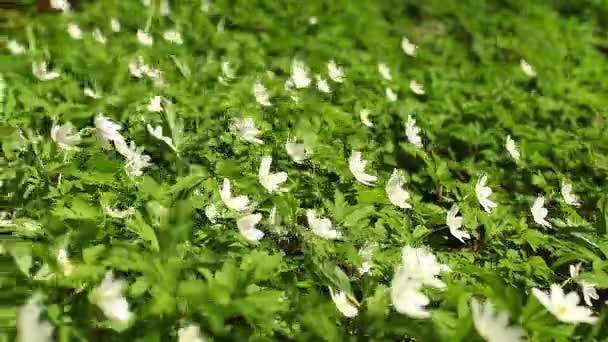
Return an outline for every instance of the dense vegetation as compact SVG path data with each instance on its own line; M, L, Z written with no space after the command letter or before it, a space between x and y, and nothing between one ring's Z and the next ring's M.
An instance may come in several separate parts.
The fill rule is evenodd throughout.
M5 340L42 341L287 340L454 341L520 341L599 341L608 339L608 199L607 31L608 3L604 1L447 1L443 0L323 1L139 1L105 0L49 15L7 14L0 35L1 228L3 264L0 295L9 304L1 308ZM493 308L509 317L495 317Z

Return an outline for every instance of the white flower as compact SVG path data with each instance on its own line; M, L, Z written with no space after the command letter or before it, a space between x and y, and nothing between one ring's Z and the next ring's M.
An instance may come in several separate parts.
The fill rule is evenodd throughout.
M414 80L411 80L409 84L410 89L414 94L419 95L424 95L425 93L425 91L423 85Z
M510 135L506 135L506 141L505 146L509 154L511 155L513 159L518 160L519 160L520 156L520 152L518 150L514 140L512 139Z
M88 97L95 98L93 99L97 99L101 98L101 95L91 88L89 87L85 87L83 90L83 94Z
M232 197L230 180L226 178L223 179L223 184L219 191L221 199L227 207L233 210L240 211L244 211L248 209L249 202L249 198L243 195L234 197Z
M182 45L183 44L183 40L181 32L173 29L174 30L168 30L164 31L163 35L163 39L167 41L178 45Z
M42 305L31 302L20 307L17 314L17 341L24 342L49 342L53 341L52 335L54 330L50 323L44 320L40 317L42 312Z
M51 138L61 149L66 150L72 150L82 141L78 133L74 134L73 133L74 126L69 122L62 125L54 125L51 129Z
M583 281L576 281L580 284L583 295L584 302L589 306L592 306L592 300L598 300L599 296L596 290L595 285L582 280ZM581 262L576 265L570 265L569 270L571 279L578 277L581 266Z
M346 317L351 318L357 316L358 312L358 308L356 302L352 300L352 296L343 291L336 293L333 288L329 287L330 294L333 301L336 306L341 313Z
M144 76L148 77L155 83L153 84L160 87L165 85L164 81L162 77L162 73L160 70L148 65L143 62L143 59L140 55L137 60L131 60L128 66L129 67L129 71L133 76L137 78L141 78Z
M225 61L221 63L221 71L222 75L219 76L218 79L221 83L225 84L231 80L235 78L235 73L229 61Z
M145 46L152 46L154 41L153 42L153 37L148 33L139 29L138 28L136 35L137 39L139 43Z
M443 288L446 286L444 282L437 278L442 271L449 271L449 267L438 262L436 256L424 248L414 248L408 245L403 248L402 253L402 265L409 278L418 282L422 285L438 288Z
M358 268L359 273L362 275L367 273L371 271L372 265L372 261L374 250L376 249L377 245L376 243L372 243L360 249L358 253L359 255L362 259L362 264L360 268Z
M370 111L367 109L361 109L359 113L360 118L363 124L368 127L373 127L373 123L369 120Z
M344 72L342 68L336 64L334 60L330 60L327 65L328 71L328 75L331 80L335 82L340 83L344 82L345 77Z
M71 23L69 25L68 23L67 29L68 35L73 39L78 40L82 39L82 32L80 28L77 24Z
M96 41L101 44L104 45L107 43L107 39L104 34L103 34L99 28L95 28L93 32L93 37L95 40Z
M529 63L522 59L520 62L520 67L523 72L529 77L534 78L536 75L536 73L534 69Z
M498 312L490 301L480 304L474 297L470 303L474 326L481 337L488 342L521 342L526 341L525 336L525 332L520 326L509 326L509 318L507 312Z
M150 67L146 65L144 61L142 56L138 56L136 59L132 59L129 63L128 65L129 71L131 75L137 78L141 78L145 75L146 75Z
M390 69L387 64L383 63L379 63L378 66L378 70L381 76L386 80L392 80L392 75L391 77Z
M125 170L128 176L132 177L137 176L141 176L143 173L142 169L146 168L152 165L150 162L151 158L150 156L143 154L144 150L144 146L137 147L133 141L131 141L130 146L125 149L126 145L125 146L117 145L117 151L123 155L126 159Z
M429 304L431 300L421 291L424 285L442 289L446 284L436 277L443 271L449 271L449 267L438 262L435 256L423 248L413 248L409 246L405 246L402 252L401 264L396 267L395 273L391 285L391 298L393 305L398 312L414 318L429 318L431 313L425 310L425 306Z
M318 24L318 18L316 16L312 16L308 18L308 21L309 25L313 26Z
M150 101L146 108L148 111L155 112L161 112L163 111L162 100L163 98L160 96L153 96L150 100Z
M160 70L150 66L146 66L143 71L145 75L153 81L156 86L162 86L164 85L164 81L162 77L162 74Z
M258 179L262 186L271 193L278 192L285 192L288 190L285 188L280 188L279 185L285 182L288 176L286 172L270 173L270 166L272 162L272 156L264 156L261 161L259 170L258 175Z
M65 12L69 11L71 8L71 6L68 0L50 0L50 4L49 2L51 8Z
M112 271L108 271L105 276L101 284L93 290L91 297L91 302L100 308L108 319L119 322L127 322L133 314L129 310L129 305L126 299L123 295L124 281L120 280L114 280Z
M317 85L317 89L322 92L325 93L330 93L331 91L331 90L327 81L319 76L320 75L316 75L315 77Z
M142 5L144 5L146 7L150 7L151 5L151 0L141 0Z
M247 240L252 241L258 241L262 239L264 235L262 231L256 228L256 224L260 222L262 218L262 214L258 213L246 215L242 217L237 220L237 226L239 231Z
M363 184L371 186L377 180L377 176L370 175L365 172L365 168L368 161L362 160L362 156L361 152L357 151L353 151L349 159L349 168L355 179Z
M263 141L256 137L261 133L257 128L254 121L250 118L234 118L231 127L240 138L240 139L250 143L257 144L263 144Z
M171 11L170 7L169 2L168 0L161 0L160 5L159 12L162 16L166 16L170 15Z
M48 71L48 67L47 63L43 61L44 62L33 62L32 65L32 72L35 77L42 81L45 81L52 80L59 77L60 75L58 72L54 71Z
M540 290L536 288L532 289L532 292L542 305L559 320L566 323L578 324L579 323L587 323L592 324L596 322L598 318L594 316L592 310L586 307L578 305L580 298L576 292L572 292L565 294L562 288L556 284L552 284L548 293Z
M272 104L270 101L269 95L266 88L261 82L262 81L257 80L254 84L253 89L253 93L256 100L260 105L265 106L271 106Z
M217 223L217 218L219 215L218 211L215 205L214 204L210 204L205 207L205 212L204 210L205 215L209 220L210 222L214 224Z
M572 184L568 183L562 183L561 187L561 191L560 191L564 200L567 204L572 206L579 207L580 203L577 195L573 193L572 188L573 190L573 188Z
M487 179L487 175L483 175L477 182L475 188L475 192L477 197L480 204L486 212L490 213L494 207L496 209L497 204L488 198L492 194L492 190L486 185Z
M64 276L69 276L72 272L74 268L74 267L70 260L67 251L62 248L58 250L57 257L57 263L62 267Z
M179 328L177 332L178 336L178 342L204 342L207 340L202 337L199 326L195 324L190 324L185 327Z
M342 237L342 233L332 228L332 222L327 218L321 218L317 217L313 209L308 209L306 214L307 218L308 224L314 234L322 238L332 240L338 239Z
M308 158L306 148L304 144L299 144L295 143L295 140L288 140L285 144L285 148L287 152L287 153L294 162L299 164L306 160Z
M20 55L25 53L26 52L26 48L16 40L9 40L6 46L9 51L14 55Z
M393 172L386 185L385 190L390 201L394 205L400 208L407 209L412 208L411 204L407 201L410 199L410 193L403 189L403 182L400 175L398 170L394 168Z
M409 39L405 37L403 37L401 42L401 46L404 53L410 56L414 57L416 54L418 47L412 43L411 43Z
M470 234L462 230L461 230L463 219L464 218L455 216L458 214L459 208L457 204L454 204L451 208L447 214L446 219L446 223L452 236L460 240L463 244L465 239L470 239Z
M385 90L385 92L387 99L391 102L395 102L398 98L397 94L390 88L387 87Z
M548 210L544 206L544 197L541 195L539 195L534 202L530 210L533 216L534 221L538 224L542 226L550 228L551 224L545 219L548 214Z
M419 148L423 148L422 140L420 136L420 132L421 130L416 124L416 120L411 116L413 115L408 115L408 118L406 123L405 132L407 138L410 143Z
M111 141L117 146L125 146L126 144L124 137L120 134L121 126L111 121L111 120L99 113L95 118L96 134L99 141L103 148L107 150L112 148Z
M162 141L175 151L177 150L175 146L174 147L173 142L172 138L163 135L163 131L162 126L158 126L154 128L154 127L149 124L147 124L147 130L151 136L152 135L155 138L161 141Z
M110 19L110 26L112 31L115 32L120 32L121 30L121 25L118 19L113 17L113 18Z
M424 308L430 303L430 299L425 294L421 292L421 286L416 282L412 282L404 271L402 267L398 266L395 274L391 283L391 301L396 311L407 316L418 319L428 318L432 315Z
M308 75L307 69L306 65L302 62L298 60L294 60L292 63L291 72L291 76L289 80L293 85L296 89L306 88L310 86L311 80Z
M107 205L103 207L105 213L109 216L116 219L125 219L131 216L135 213L135 209L131 207L128 208L124 210L120 210L112 208Z

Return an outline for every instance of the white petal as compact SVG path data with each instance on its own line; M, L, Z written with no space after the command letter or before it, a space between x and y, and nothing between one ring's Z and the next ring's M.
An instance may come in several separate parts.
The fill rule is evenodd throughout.
M390 68L384 63L379 63L378 66L378 70L381 76L386 80L392 80L392 75L391 77Z
M270 165L272 161L272 156L264 156L261 161L258 176L259 181L262 186L272 193L277 192L284 192L288 189L278 187L283 183L287 180L287 173L283 172L275 173L270 173Z
M411 80L409 84L410 89L414 94L419 95L424 95L425 93L425 91L423 85L419 83L414 80Z
M518 160L519 160L520 156L520 154L514 141L509 134L506 138L506 142L505 146L508 152L512 157L513 159Z
M349 159L349 168L351 172L356 179L363 184L371 186L377 180L377 176L370 175L365 172L365 168L367 164L367 161L361 159L361 152L357 151L353 151L351 156Z
M121 30L121 25L117 18L111 18L110 21L110 26L112 31L115 32L120 32Z
M487 176L483 175L485 176L480 177L480 178L476 184L475 189L476 195L480 204L486 212L490 213L493 208L497 207L497 204L489 199L489 197L492 193L492 189L485 185L487 181Z
M258 241L264 237L264 233L255 227L262 219L262 214L257 213L255 214L246 215L237 220L237 226L240 232L247 240L252 241Z
M17 321L16 325L17 329L17 341L32 342L49 342L53 341L52 334L53 336L53 327L46 321L41 318L42 308L38 303L30 302L20 307L17 314Z
M236 211L244 211L248 209L249 201L248 196L240 196L232 197L230 180L225 177L223 181L223 185L219 190L221 198L225 205L229 208Z
M317 218L313 210L308 208L307 213L307 218L308 224L314 234L325 239L329 239L332 240L341 238L342 235L341 232L337 231L332 228L332 224L330 220L326 218Z
M184 327L178 329L178 342L205 342L206 340L202 337L199 326L195 324L189 324L188 326Z
M406 124L405 130L406 136L409 142L415 146L419 148L423 148L422 139L420 136L420 132L421 130L416 124L416 120L411 116L413 115L408 115L408 118Z
M446 217L446 223L448 227L451 234L452 235L459 240L464 243L464 239L470 239L470 234L466 232L461 230L463 218L461 217L457 217L457 215L459 208L457 204L454 204L451 208Z
M350 300L345 292L341 291L337 293L330 287L329 289L331 297L339 311L346 317L351 318L357 316L358 312L357 306L352 302Z
M530 77L532 78L536 77L536 73L533 67L528 63L524 60L522 59L520 62L520 67L524 73L525 74Z
M579 207L580 203L577 195L573 193L573 188L572 184L568 183L562 183L561 189L560 191L564 200L567 204L572 206Z
M270 98L266 88L259 80L254 83L253 90L254 96L256 100L260 105L265 106L271 106Z
M137 30L136 36L139 43L145 46L152 46L153 44L153 38L150 34L146 32L141 30Z
M292 160L296 163L301 163L307 159L308 158L307 156L306 149L304 144L297 144L293 142L287 141L285 145L285 148L288 154Z
M361 120L364 125L368 127L373 127L373 123L369 120L370 111L366 109L362 109L359 113L360 117Z
M409 317L419 319L428 318L432 315L424 308L430 303L430 299L420 291L420 286L403 275L395 275L391 285L391 301L396 311Z
M390 88L386 88L385 91L387 99L391 102L393 102L397 101L398 97L396 93Z
M489 301L486 301L482 306L474 297L471 301L471 310L475 327L481 337L490 342L516 342L525 341L525 332L520 326L509 326L508 316L505 312L499 313Z
M397 169L394 169L392 174L387 183L385 189L390 202L394 205L401 208L406 209L412 208L411 204L408 201L410 197L409 192L403 189L403 183Z
M80 28L77 24L71 23L69 25L68 23L67 31L69 35L72 39L78 40L82 39L82 32Z
M412 43L411 43L409 39L405 37L403 37L401 42L401 46L404 53L410 56L414 57L416 54L418 47Z
M322 92L325 93L330 93L331 91L331 90L327 81L319 76L320 75L316 75L315 77L317 84L317 89Z
M173 43L177 45L181 45L183 44L183 40L181 32L173 29L174 30L166 30L163 34L163 39L171 43Z
M341 67L336 64L334 60L330 60L327 65L328 71L328 75L331 80L335 82L340 83L344 82L344 73Z
M538 224L545 227L550 228L551 224L545 219L548 213L548 211L544 206L544 197L542 196L538 196L533 205L531 208L531 212L533 216L534 221Z

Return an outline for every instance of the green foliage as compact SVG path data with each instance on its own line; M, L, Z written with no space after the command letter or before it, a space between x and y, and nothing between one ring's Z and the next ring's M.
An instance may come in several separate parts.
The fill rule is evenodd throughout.
M0 309L0 322L8 317L6 339L14 339L16 310L34 295L45 307L44 317L55 327L55 340L173 341L179 328L194 321L209 340L388 341L478 341L469 304L471 297L487 298L535 341L599 341L607 339L608 237L608 124L606 90L608 3L601 1L394 1L212 1L207 13L196 0L171 1L171 15L159 16L157 0L148 9L138 1L107 0L88 3L74 13L35 17L9 16L0 43L13 38L29 49L24 55L0 55L0 156L2 256L8 257L0 279L1 292L15 302ZM429 292L431 319L410 319L392 308L390 283L404 245L426 246L453 270L442 275L447 288ZM547 289L552 284L563 284L566 291L579 291L578 280L595 284L601 297L592 306L599 319L595 325L561 323L529 292L533 288ZM144 147L153 164L137 178L125 174L125 159L116 151L102 149L96 137L93 120L98 112L121 124L124 137ZM108 269L128 284L125 293L134 317L125 328L111 324L90 299ZM238 214L223 205L218 190L225 177L231 180L233 194L247 195L264 219L257 225L266 235L257 243L246 240L237 229ZM293 102L284 86L294 58L306 62L312 79L316 73L327 79L327 61L333 60L345 70L345 83L330 82L328 95L312 87L295 91L299 99ZM287 193L270 194L257 180L261 157L272 155L272 172L288 172ZM390 203L383 188L395 168L402 170L413 209L400 209ZM64 151L50 137L52 126L70 121L83 137L77 150ZM307 208L330 219L343 238L327 241L313 234L305 221ZM372 188L355 181L347 161L353 150L360 151L378 181ZM265 144L247 144L230 130L231 118L253 118ZM129 63L138 56L161 71L165 86L129 75ZM360 303L358 316L344 318L332 301L328 287L349 293ZM471 238L462 243L449 234L444 217L456 202ZM474 185L485 174L498 206L490 215L479 206ZM285 152L284 143L294 137L305 144L311 159L296 165ZM539 193L544 195L551 229L535 224L529 209ZM406 138L404 126L410 113L419 122L424 148L416 148ZM31 63L43 60L62 75L44 83L32 75ZM580 207L567 206L559 191L563 182L571 183L582 203ZM258 105L251 90L257 79L267 87L273 106ZM147 133L146 124L161 126L176 150ZM162 40L163 31L173 27L183 32L183 46ZM420 47L416 57L406 56L399 45L404 35ZM361 274L363 247L374 246L370 273ZM522 157L516 162L504 148L507 134L516 141ZM151 48L137 43L136 30L146 28L155 39ZM164 112L149 112L145 106L156 95L165 97ZM235 78L223 83L218 81L225 60L235 68ZM68 38L67 24L76 23L83 29L83 40ZM67 275L56 253L67 249L73 271ZM518 66L523 58L535 68L537 77L527 77ZM427 94L418 97L409 90L410 79L423 84ZM358 115L362 108L369 109L374 127L364 127ZM581 262L583 266L577 281L569 279L568 266ZM377 63L387 63L393 80L380 77ZM103 46L91 34L98 27L108 38ZM110 31L111 16L122 22L122 32ZM386 100L386 86L399 93L396 103ZM102 96L97 99L83 95L83 87L93 88ZM204 214L211 204L218 209L217 219ZM130 209L123 219L108 213Z

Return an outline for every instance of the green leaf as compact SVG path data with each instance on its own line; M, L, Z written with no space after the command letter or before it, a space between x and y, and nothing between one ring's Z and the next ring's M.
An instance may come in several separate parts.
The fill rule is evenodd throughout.
M159 243L157 239L156 233L153 228L146 223L141 214L142 213L137 212L133 218L127 222L127 228L145 241L149 243L150 247L153 251L159 251Z

